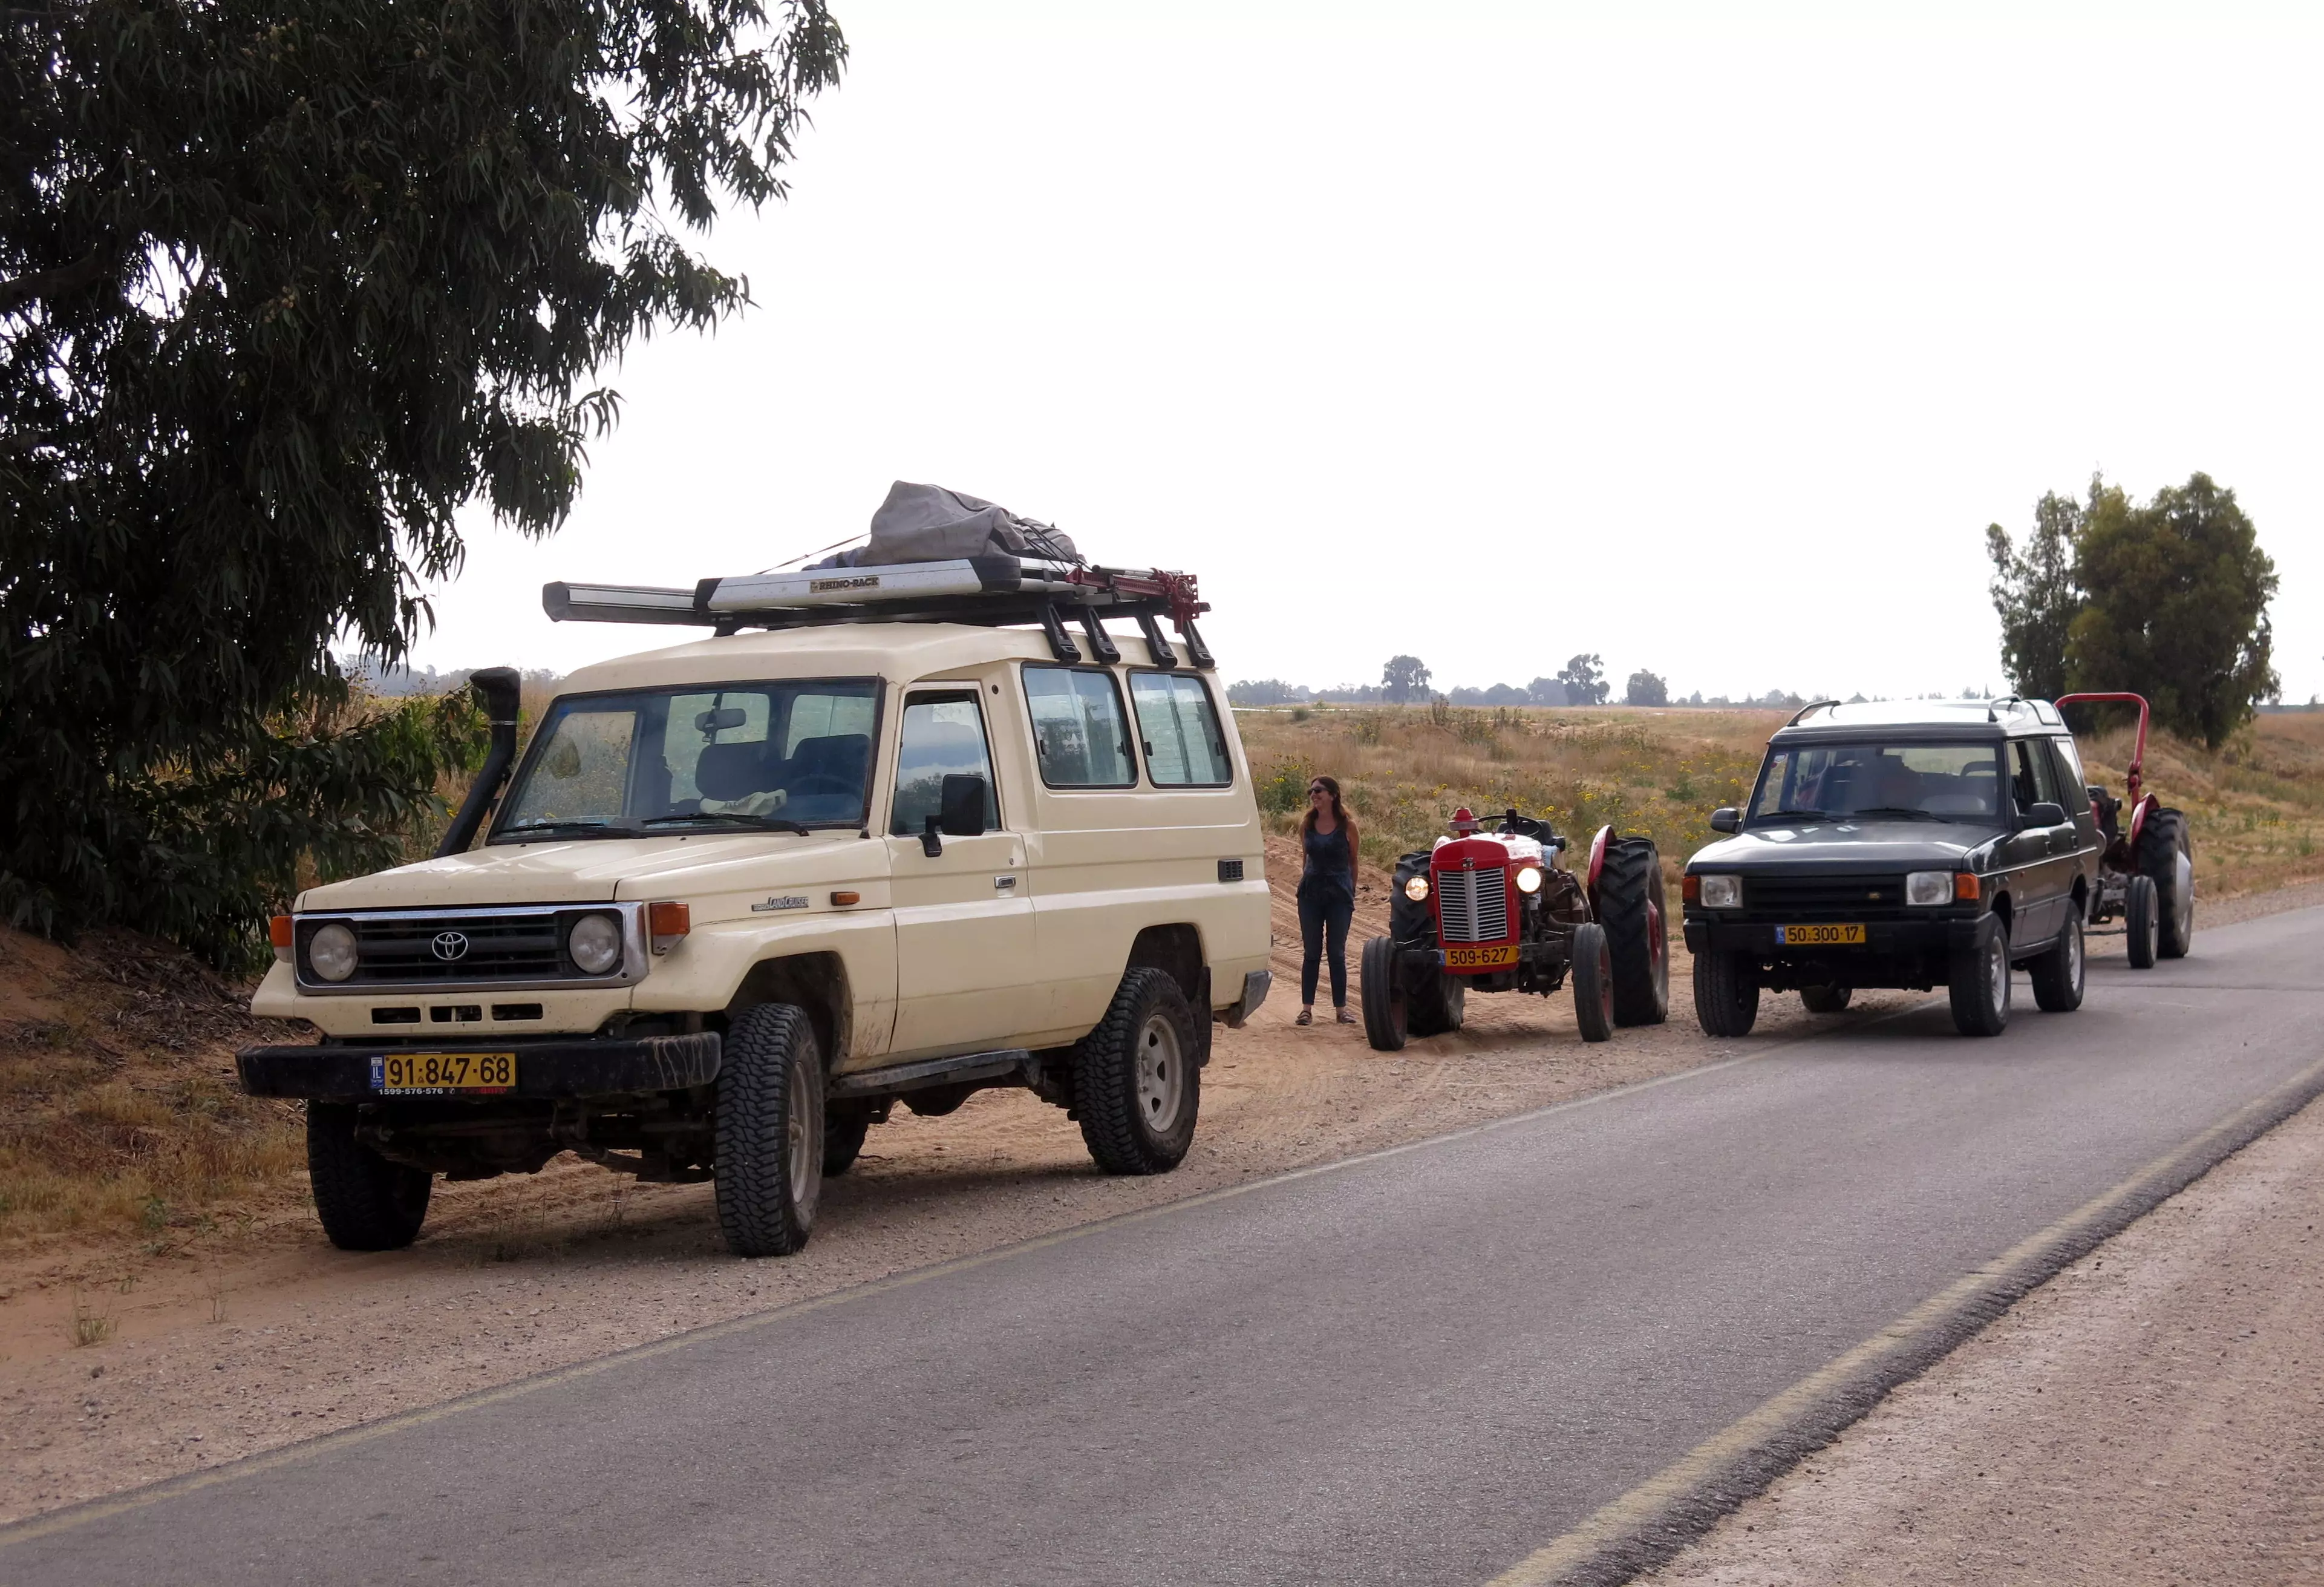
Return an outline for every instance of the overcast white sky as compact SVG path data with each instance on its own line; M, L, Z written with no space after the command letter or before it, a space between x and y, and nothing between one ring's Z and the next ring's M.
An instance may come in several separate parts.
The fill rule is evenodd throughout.
M790 202L723 223L706 251L750 277L760 307L712 337L661 337L608 374L627 402L564 532L534 544L471 515L466 573L441 593L421 663L567 668L652 645L656 631L547 622L538 586L558 577L672 585L758 569L862 530L892 477L946 484L1061 525L1099 560L1191 568L1218 609L1204 626L1226 676L1372 683L1392 651L1421 655L1441 686L1526 680L1596 650L1617 679L1644 665L1683 692L1912 692L2001 684L1981 531L1994 519L2018 531L2043 489L2080 492L2095 468L2142 495L2200 468L2238 491L2283 579L2273 615L2287 698L2324 691L2324 320L2318 167L2324 146L2324 11L2202 5L1838 6L926 3L835 0L853 60L801 145Z

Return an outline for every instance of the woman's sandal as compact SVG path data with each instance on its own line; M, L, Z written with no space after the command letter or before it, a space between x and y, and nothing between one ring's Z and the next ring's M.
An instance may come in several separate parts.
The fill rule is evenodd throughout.
M1358 1021L1345 1005L1340 1005L1335 1011L1335 1022L1343 1025L1353 1025Z
M1312 1025L1312 1010L1304 1008L1296 1018L1295 1024L1302 1026Z

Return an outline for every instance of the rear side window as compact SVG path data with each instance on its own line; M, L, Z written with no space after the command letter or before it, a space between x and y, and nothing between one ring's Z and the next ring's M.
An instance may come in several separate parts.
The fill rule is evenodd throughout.
M2056 737L2050 741L2057 756L2070 798L2069 807L2087 798L2087 779L2071 737Z
M1130 675L1131 697L1150 780L1158 787L1226 785L1232 775L1222 733L1207 691L1199 678L1181 674L1140 672Z
M1043 780L1051 788L1129 787L1136 781L1136 770L1120 700L1112 676L1103 670L1026 666L1022 675Z

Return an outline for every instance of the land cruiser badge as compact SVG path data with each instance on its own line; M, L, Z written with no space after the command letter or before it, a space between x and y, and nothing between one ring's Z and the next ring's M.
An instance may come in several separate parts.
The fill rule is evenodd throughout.
M808 897L798 895L786 895L770 898L761 903L757 903L751 906L752 912L771 912L804 909L809 906Z

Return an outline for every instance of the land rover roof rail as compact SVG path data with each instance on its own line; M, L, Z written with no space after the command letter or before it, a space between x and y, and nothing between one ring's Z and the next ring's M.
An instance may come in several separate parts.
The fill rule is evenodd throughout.
M1101 620L1118 617L1136 622L1158 667L1176 667L1179 659L1158 625L1166 616L1175 625L1194 666L1208 671L1216 666L1194 622L1210 607L1199 596L1194 575L1157 569L1126 569L997 555L918 563L815 568L706 580L688 589L558 581L543 586L543 609L553 621L589 621L708 627L723 637L752 627L773 630L860 623L945 622L988 626L1039 625L1058 660L1078 662L1084 654L1065 624L1074 622L1097 660L1111 663L1120 654Z

